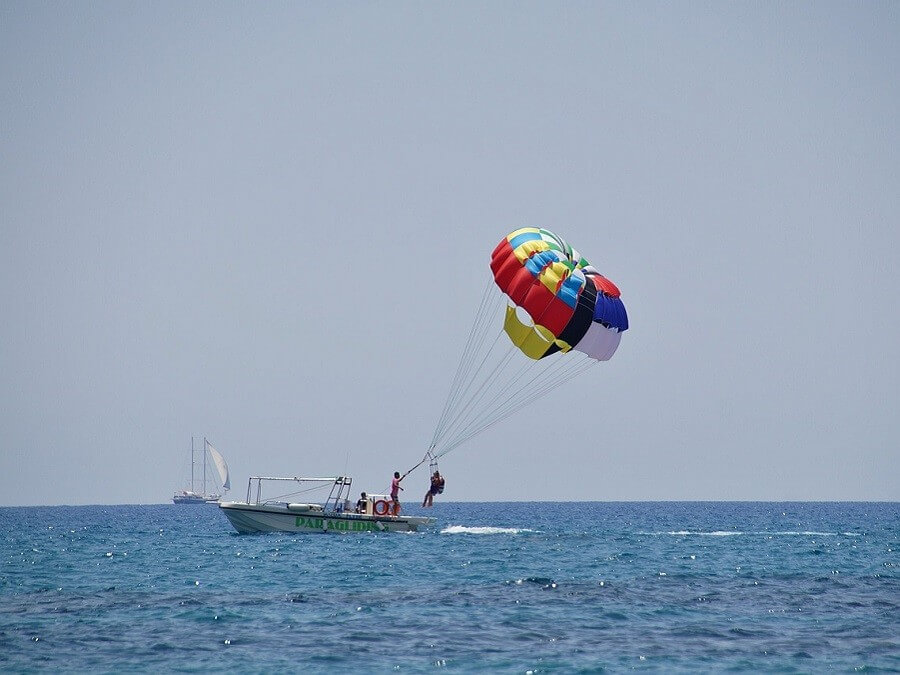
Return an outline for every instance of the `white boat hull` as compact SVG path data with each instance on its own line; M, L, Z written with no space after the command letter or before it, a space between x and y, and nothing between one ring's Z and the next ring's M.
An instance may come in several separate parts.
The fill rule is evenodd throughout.
M434 522L433 518L417 516L379 516L308 509L300 509L292 508L285 504L250 504L242 502L220 502L219 505L233 527L240 533L281 532L312 533L350 533L354 532L415 531Z

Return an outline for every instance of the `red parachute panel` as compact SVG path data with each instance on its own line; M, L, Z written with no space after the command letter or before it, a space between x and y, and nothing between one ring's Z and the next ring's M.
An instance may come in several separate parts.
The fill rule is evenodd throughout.
M620 292L616 285L610 280L598 274L590 274L589 277L593 282L596 288L609 296L617 298L620 296Z

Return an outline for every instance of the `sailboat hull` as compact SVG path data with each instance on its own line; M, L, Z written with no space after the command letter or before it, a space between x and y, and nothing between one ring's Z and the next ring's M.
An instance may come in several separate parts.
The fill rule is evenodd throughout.
M219 498L214 496L208 496L184 494L177 494L173 496L173 504L218 504Z

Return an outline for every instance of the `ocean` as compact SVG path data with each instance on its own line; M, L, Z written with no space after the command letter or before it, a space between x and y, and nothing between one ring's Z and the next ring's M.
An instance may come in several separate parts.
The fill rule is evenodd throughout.
M420 533L301 535L237 535L215 505L176 505L0 508L0 671L371 672L421 672L582 673L629 670L667 672L803 672L900 671L900 503L729 503L723 502L435 503L436 526Z

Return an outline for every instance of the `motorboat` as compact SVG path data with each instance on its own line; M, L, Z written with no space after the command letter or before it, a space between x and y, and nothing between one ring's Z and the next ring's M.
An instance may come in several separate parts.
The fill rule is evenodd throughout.
M281 532L314 533L414 532L435 522L434 518L404 515L387 495L362 493L361 498L353 504L350 498L352 481L351 477L272 477L257 476L249 478L246 501L219 502L219 506L233 527L240 533ZM317 491L323 492L330 487L330 491L322 503L290 500ZM286 488L288 493L265 496L274 489L275 493L283 493Z

